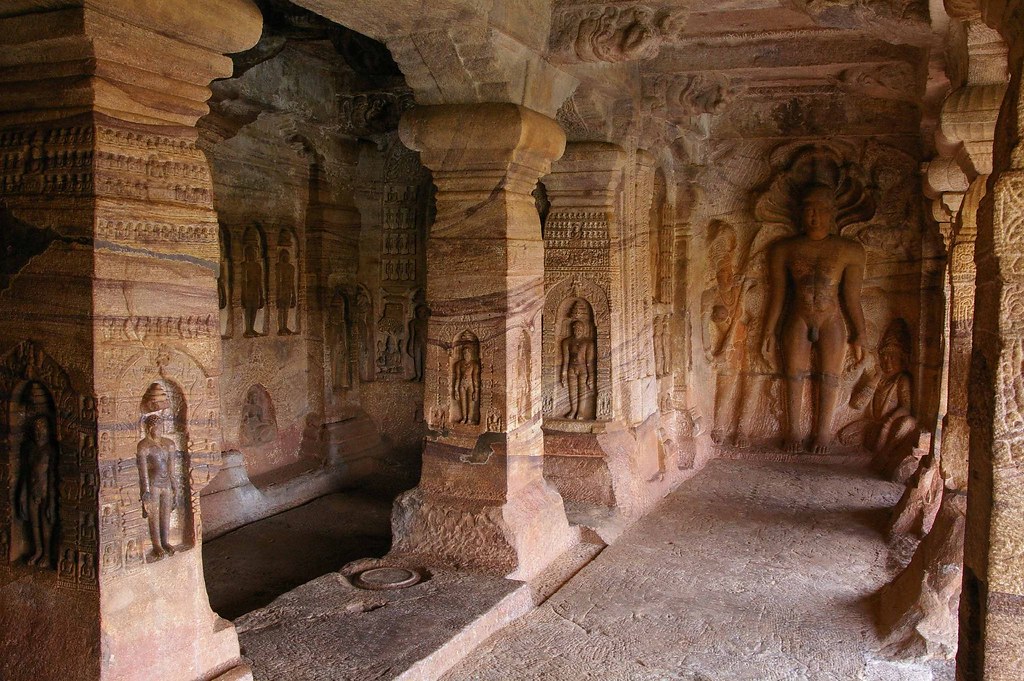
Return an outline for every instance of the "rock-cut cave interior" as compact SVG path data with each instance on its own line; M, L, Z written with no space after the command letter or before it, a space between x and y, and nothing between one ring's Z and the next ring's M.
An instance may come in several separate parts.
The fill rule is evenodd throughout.
M1024 651L1024 0L2 0L0 17L0 681L1023 681Z

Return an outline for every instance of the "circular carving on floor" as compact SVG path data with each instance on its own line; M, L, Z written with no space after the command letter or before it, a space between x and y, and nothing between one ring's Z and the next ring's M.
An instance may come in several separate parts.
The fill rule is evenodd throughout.
M354 576L353 583L356 587L369 590L385 590L406 588L422 581L422 574L417 570L395 567L370 568Z

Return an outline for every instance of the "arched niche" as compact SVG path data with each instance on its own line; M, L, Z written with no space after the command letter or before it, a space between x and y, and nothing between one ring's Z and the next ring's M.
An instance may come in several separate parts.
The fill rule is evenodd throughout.
M274 287L273 291L276 314L275 329L278 335L296 335L299 331L300 319L299 315L300 265L298 246L298 240L293 230L283 227L278 234L274 266Z
M136 452L136 461L139 477L139 494L148 531L150 550L148 554L150 560L155 560L195 545L195 525L193 521L190 478L191 465L189 448L188 419L188 405L182 388L174 381L160 377L151 383L140 400Z
M452 378L451 393L452 397L451 420L453 424L472 425L480 425L481 399L481 374L480 341L473 332L465 330L454 339L452 346L450 374Z
M245 229L242 241L242 258L239 264L239 302L243 315L243 325L242 336L253 337L267 334L269 322L268 307L269 273L266 235L260 225L254 224Z
M272 445L276 442L278 431L276 417L276 412L271 396L265 387L260 384L254 384L247 390L242 409L238 439L241 446L258 447Z
M231 233L224 224L220 224L219 231L219 267L217 279L220 327L220 334L222 338L231 338L233 334L233 315L234 303L233 299L234 283L233 268L236 256L233 252Z
M561 281L546 294L543 322L542 358L543 415L546 419L607 420L612 418L611 343L610 315L607 296L599 286L585 279ZM585 329L584 339L590 343L591 380L588 388L585 379L579 388L580 396L578 411L570 403L570 378L563 375L563 366L574 364L572 356L567 363L562 352L572 353L573 327L577 321ZM585 367L577 365L577 372Z
M95 398L75 391L66 372L37 344L25 340L0 360L0 561L10 562L14 568L56 570L59 582L75 588L94 589L97 584L97 531L95 517L98 490L96 433L97 403ZM48 538L42 540L43 555L32 561L37 553L35 525L41 522L31 503L24 509L24 493L36 487L36 499L49 505Z

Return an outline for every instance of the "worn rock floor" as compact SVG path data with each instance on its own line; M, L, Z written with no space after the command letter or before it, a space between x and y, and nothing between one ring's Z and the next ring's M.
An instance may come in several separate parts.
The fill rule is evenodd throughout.
M902 489L858 468L718 459L668 497L655 511L634 525L548 601L489 639L444 677L445 681L575 680L798 681L951 681L951 663L899 663L880 656L868 598L902 566L887 545L881 527Z
M256 522L204 543L203 558L207 588L213 610L223 617L233 619L269 603L283 593L330 572L353 560L384 555L390 547L390 498L345 492L325 496L301 506Z

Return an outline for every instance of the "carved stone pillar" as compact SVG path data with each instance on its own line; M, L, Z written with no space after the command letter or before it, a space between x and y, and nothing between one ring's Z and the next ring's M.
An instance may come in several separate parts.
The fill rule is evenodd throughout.
M578 540L578 532L568 525L560 495L544 481L540 394L544 248L532 189L564 150L564 134L552 119L513 104L421 106L406 113L399 128L403 143L421 153L422 162L434 173L437 213L427 244L427 303L430 308L424 408L430 430L424 449L421 484L398 499L393 519L395 554L411 554L429 565L471 566L530 580Z
M954 225L949 257L950 287L950 303L948 347L948 381L947 402L942 432L941 464L944 481L948 488L963 492L967 492L968 474L969 428L967 420L969 373L973 333L976 269L974 259L978 208L987 190L988 175L982 175L974 180L965 196Z
M1024 534L1024 487L1021 482L1024 454L1024 271L1024 147L1020 142L1024 126L1024 100L1021 82L1024 59L1024 2L986 2L985 20L999 27L1010 45L1010 82L995 131L992 177L988 181L989 192L980 206L975 253L977 276L969 392L970 458L969 485L958 677L967 681L1007 681L1024 678L1024 655L1020 652L1024 633L1024 566L1020 539Z
M213 0L204 3L98 0L84 3L18 2L0 9L0 28L5 94L0 105L0 238L6 242L0 305L0 507L0 677L11 680L51 678L143 680L247 678L233 627L210 610L202 570L199 494L220 463L220 335L218 327L218 228L207 159L196 146L195 121L206 112L210 80L231 74L230 54L255 44L262 24L258 10L247 0Z

